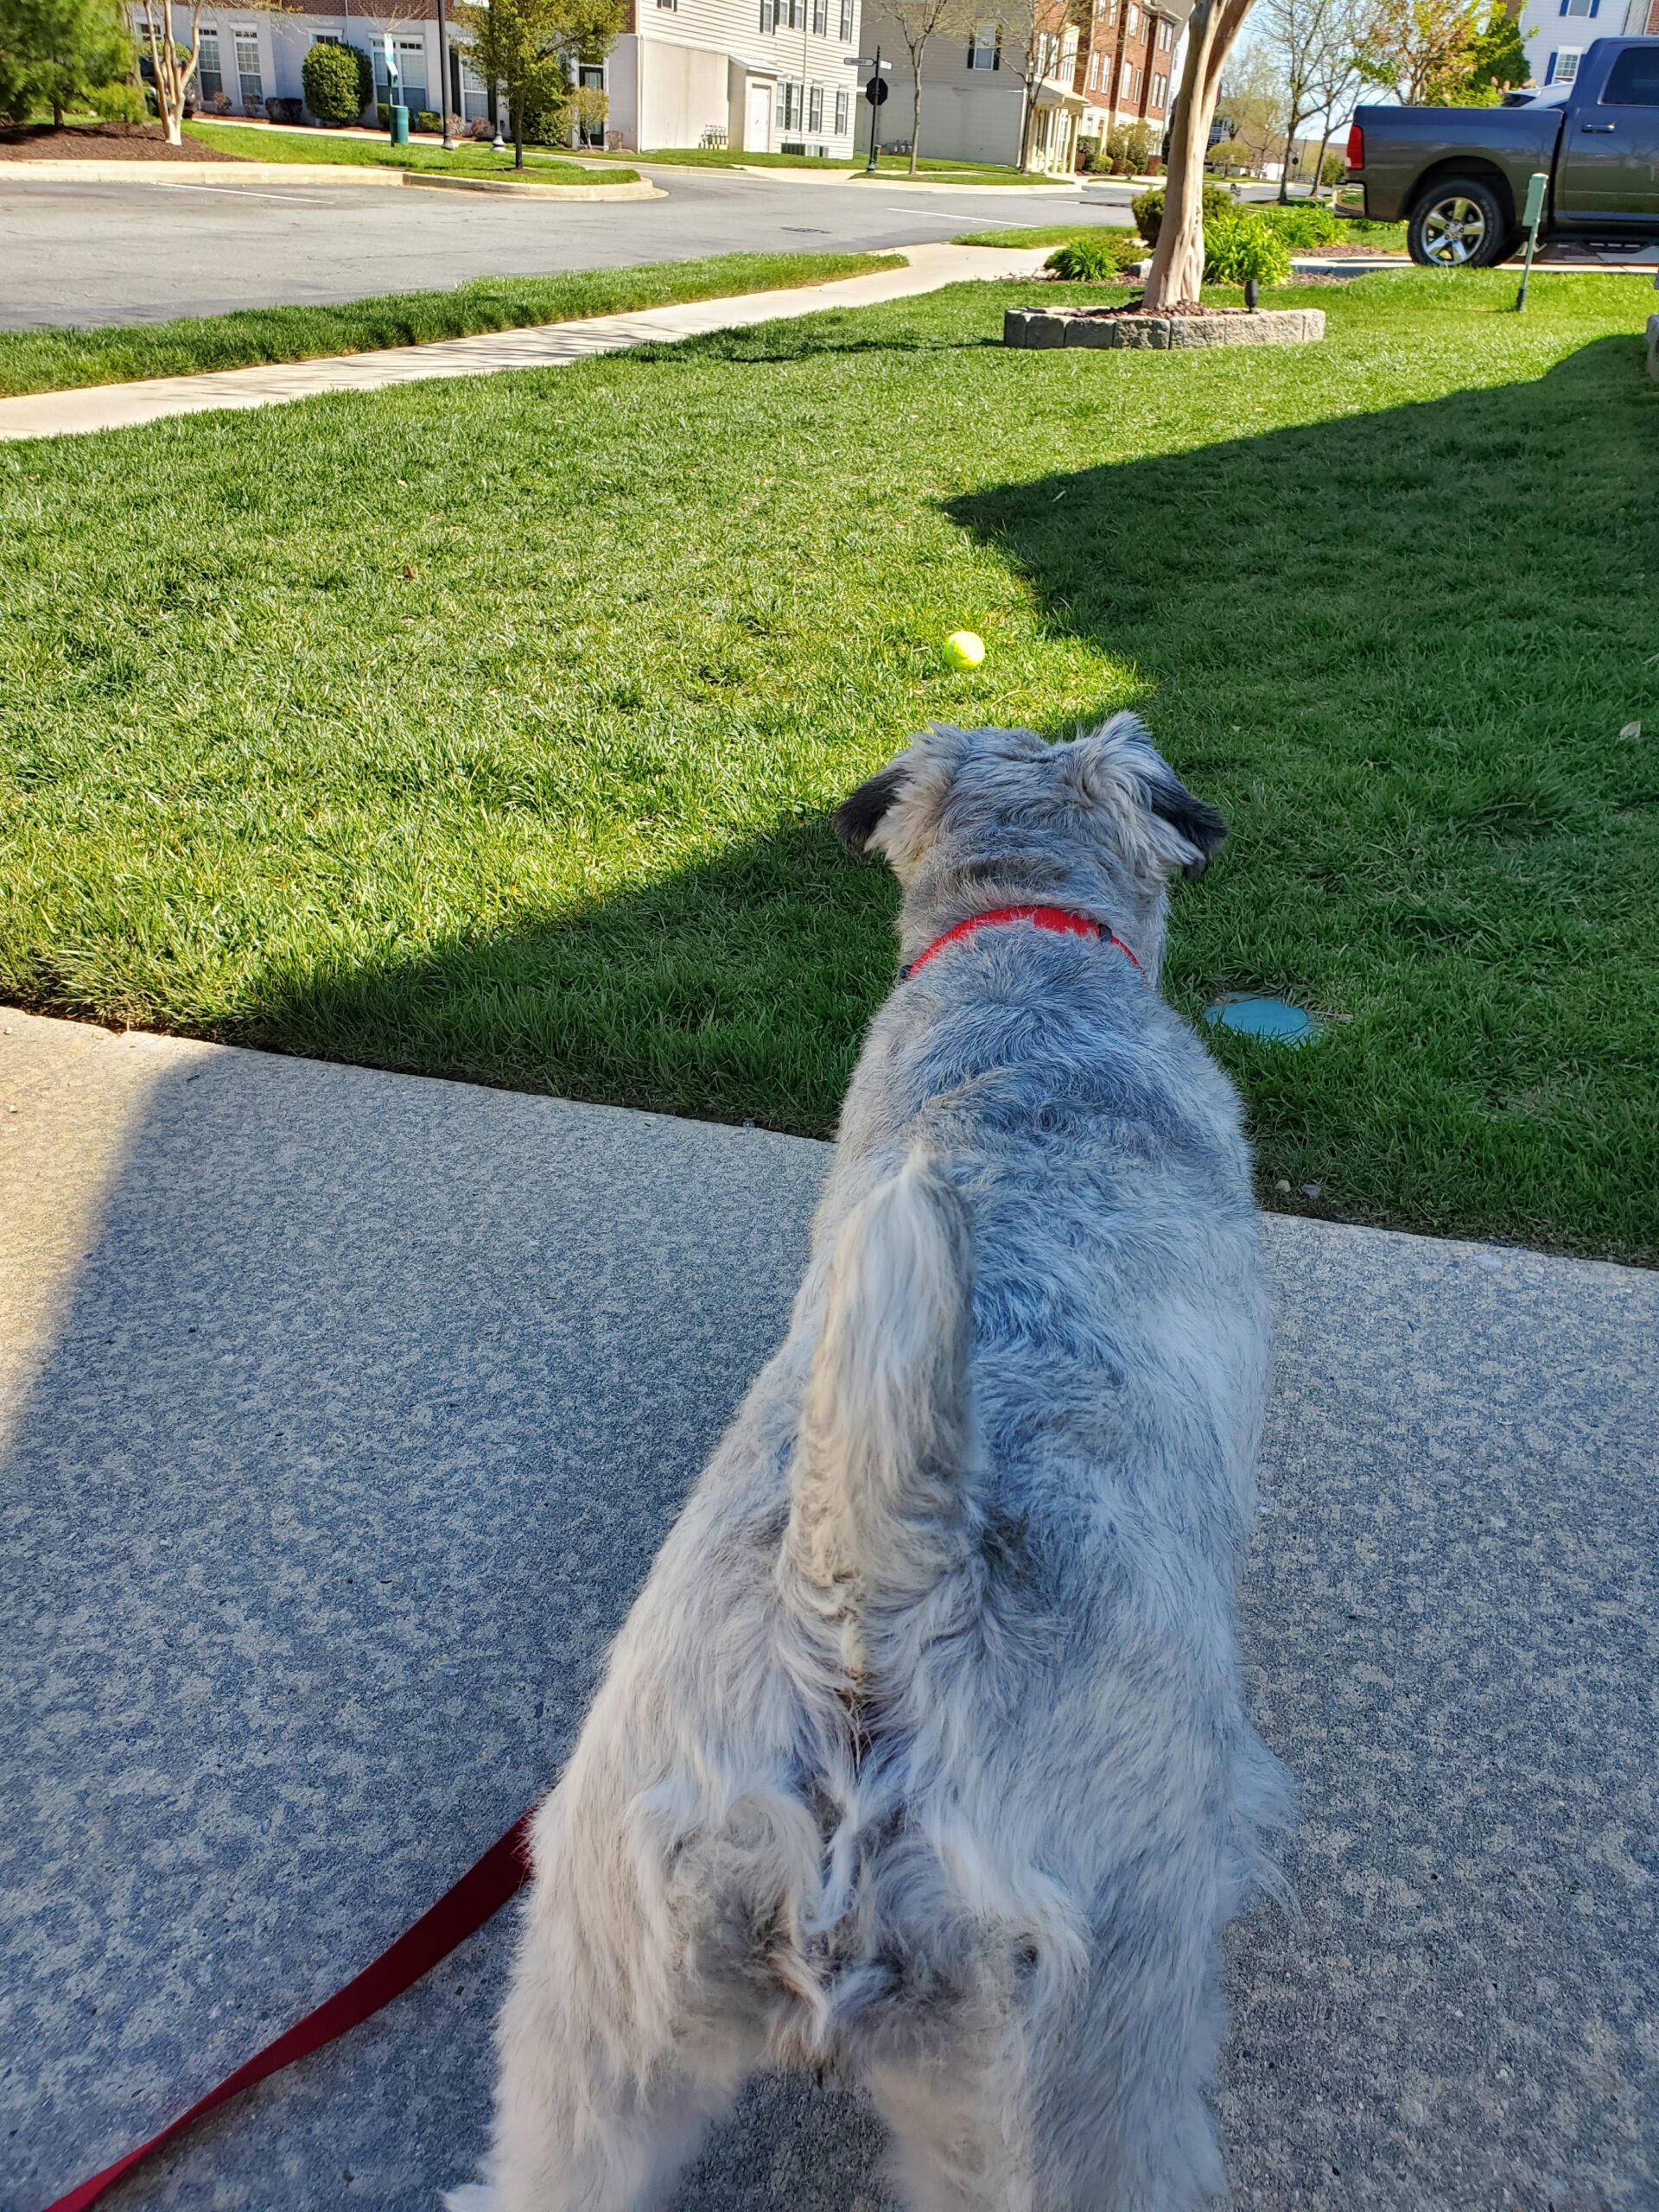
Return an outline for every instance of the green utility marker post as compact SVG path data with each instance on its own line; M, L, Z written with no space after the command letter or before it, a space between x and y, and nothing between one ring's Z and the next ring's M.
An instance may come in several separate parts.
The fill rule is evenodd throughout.
M1523 214L1523 222L1527 231L1527 246L1523 274L1516 304L1516 312L1520 313L1525 307L1539 228L1549 181L1548 173L1533 173L1529 179Z

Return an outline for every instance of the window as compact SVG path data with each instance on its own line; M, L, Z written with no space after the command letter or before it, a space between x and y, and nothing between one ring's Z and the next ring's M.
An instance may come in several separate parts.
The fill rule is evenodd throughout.
M1599 12L1599 0L1561 0L1560 13L1564 16L1594 17Z
M774 31L776 27L774 0L760 0L760 29L763 33Z
M841 0L840 16L840 40L844 44L852 44L855 35L854 22L855 0Z
M1173 41L1173 25L1167 18L1160 17L1157 19L1157 44L1160 51L1167 52L1171 50Z
M828 0L812 0L812 21L811 27L814 35L826 35L828 28Z
M1001 28L995 21L976 24L969 46L967 65L969 70L998 70L1000 66Z
M1074 75L1076 67L1078 36L1076 28L1067 28L1062 41L1060 60L1062 73L1068 80Z
M263 100L263 88L257 36L255 31L238 29L233 34L240 103L245 109Z
M463 59L460 64L461 113L466 121L487 118L491 112L489 90L486 81Z
M807 99L807 130L810 134L821 134L823 127L823 86L815 83L809 86Z
M218 29L204 27L200 33L198 73L199 89L203 100L212 100L221 95L224 90Z
M415 112L430 106L426 83L426 62L424 41L419 39L398 38L394 41L398 100ZM377 101L384 104L391 102L390 84L384 43L378 41L372 49Z
M798 130L802 125L804 86L799 80L784 79L779 83L777 99L777 122L782 130Z
M1131 0L1128 7L1125 24L1126 36L1135 39L1140 33L1140 10Z
M665 10L672 11L677 11L677 0L655 0L656 6L660 10Z
M1166 74L1158 73L1153 78L1152 105L1161 111L1167 105L1168 80Z
M1575 79L1580 56L1580 50L1564 49L1551 54L1546 77L1546 85L1571 83Z
M845 135L849 126L850 94L845 87L839 87L836 92L834 113L835 117L834 130L836 136Z
M1659 108L1659 48L1631 48L1618 56L1612 66L1600 104Z

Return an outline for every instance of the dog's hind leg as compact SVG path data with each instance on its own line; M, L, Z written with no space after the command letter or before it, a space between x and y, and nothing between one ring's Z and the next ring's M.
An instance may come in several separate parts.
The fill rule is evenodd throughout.
M749 2070L751 2054L730 2038L676 2044L643 2074L619 2065L594 2039L574 2035L568 2007L522 1977L509 2000L500 2031L501 2064L491 2172L493 2192L479 2212L657 2212L712 2123L729 2109Z
M890 2177L906 2212L1035 2212L1031 2190L1027 2116L1018 2082L1006 2068L976 2052L915 2064L885 2064L869 2070L866 2084L891 2133Z

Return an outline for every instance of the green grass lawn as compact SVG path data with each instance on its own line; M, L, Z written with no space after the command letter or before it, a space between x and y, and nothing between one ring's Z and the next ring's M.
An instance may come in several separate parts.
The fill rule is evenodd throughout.
M378 297L333 306L276 307L149 325L54 328L0 334L0 397L387 348L469 334L817 283L894 265L899 257L859 253L799 252L738 254L681 262L546 276L479 278L452 290Z
M1056 734L1130 703L1236 834L1205 883L1176 891L1167 988L1190 1015L1225 991L1281 992L1328 1017L1325 1041L1300 1052L1216 1034L1245 1092L1269 1205L1650 1261L1659 1255L1659 639L1653 628L1659 393L1643 370L1645 278L1540 275L1520 318L1511 276L1407 272L1320 288L1331 335L1319 346L1185 354L1006 352L1001 310L1037 289L988 283L536 373L411 387L0 450L0 988L29 1007L794 1129L828 1130L866 1018L892 982L890 880L839 855L825 819L834 801L929 717L1024 723ZM982 671L948 673L938 639L960 625L988 639Z
M285 131L266 126L239 126L200 118L185 124L185 134L239 158L268 162L375 166L471 175L510 175L515 172L512 152L497 155L487 142L469 142L446 154L440 143L416 141L399 148L386 139L370 139L311 130ZM638 172L622 168L597 171L582 163L526 148L527 181L547 184L582 186L634 181Z
M726 168L760 167L818 171L866 172L867 154L842 160L779 153L749 152L740 149L653 149L632 158L676 166ZM1068 181L1046 173L1022 172L1012 166L953 161L918 156L916 173L927 181L975 184L1051 185ZM882 178L905 177L910 174L909 156L879 156L876 174Z
M1004 248L1025 246L1057 246L1086 236L1099 226L1071 222L1038 226L1017 226L961 233L952 239L954 244ZM1375 223L1357 219L1344 221L1341 244L1360 245L1373 252L1405 251L1405 225ZM1294 253L1317 255L1330 249L1294 247Z

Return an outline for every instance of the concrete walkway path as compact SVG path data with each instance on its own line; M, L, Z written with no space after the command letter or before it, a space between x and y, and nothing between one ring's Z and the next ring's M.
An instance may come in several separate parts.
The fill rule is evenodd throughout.
M1001 250L930 244L896 249L906 257L903 267L827 283L302 362L139 381L0 399L0 441L99 431L202 411L264 407L329 392L365 391L428 378L474 376L515 369L555 367L647 342L675 340L840 308L853 308L922 294L958 281L1028 276L1042 265L1047 249Z
M0 1007L0 2205L29 2212L154 2128L380 1949L556 1776L610 1639L702 1459L785 1324L826 1148L780 1136L33 1019ZM1279 1218L1267 1226L1280 1315L1260 1530L1245 1588L1249 1691L1262 1727L1300 1779L1305 1810L1290 1861L1302 1923L1257 1914L1229 1945L1233 2016L1217 2097L1238 2212L1580 2212L1659 2203L1659 1954L1649 1866L1654 1834L1659 1275ZM346 2042L237 2103L109 2200L111 2209L429 2212L481 2145L510 1915ZM884 2212L875 2124L853 2097L775 2081L757 2085L679 2193L674 2212Z

